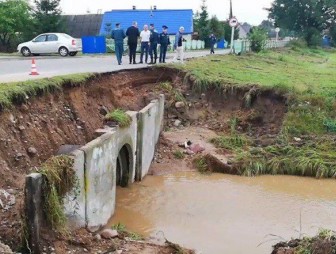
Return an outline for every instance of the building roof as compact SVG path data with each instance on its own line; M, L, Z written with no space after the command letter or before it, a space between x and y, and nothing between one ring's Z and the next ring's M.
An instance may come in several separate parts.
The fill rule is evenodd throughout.
M103 14L87 14L83 15L64 15L65 20L68 34L74 37L91 36L95 36L99 34L103 16Z
M185 33L189 34L193 33L193 13L192 9L184 9L174 10L170 9L154 10L139 10L113 10L109 12L105 12L103 18L102 24L100 30L100 34L104 35L110 32L110 30L105 28L107 27L114 28L116 23L120 23L122 28L126 29L131 26L133 21L137 21L139 30L141 31L144 25L154 23L155 27L158 31L162 31L162 25L168 26L168 32L171 34L175 34L179 29L182 25L185 29Z

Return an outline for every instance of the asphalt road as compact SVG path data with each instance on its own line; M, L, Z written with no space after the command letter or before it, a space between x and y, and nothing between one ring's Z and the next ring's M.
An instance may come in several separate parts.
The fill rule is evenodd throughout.
M132 65L128 64L128 56L123 56L123 65L118 65L115 56L111 54L112 55L86 55L73 57L47 56L41 56L35 57L37 70L40 75L36 76L30 76L32 59L31 57L26 58L19 56L0 56L0 83L20 81L64 75L77 73L98 72L98 73L109 72L123 69L142 68L147 67L147 64L140 64ZM208 55L210 51L190 51L185 53L185 58L202 57ZM229 53L229 50L217 50L215 54L225 54ZM167 54L167 62L172 62L173 57L173 53ZM139 54L137 54L137 61L139 61Z

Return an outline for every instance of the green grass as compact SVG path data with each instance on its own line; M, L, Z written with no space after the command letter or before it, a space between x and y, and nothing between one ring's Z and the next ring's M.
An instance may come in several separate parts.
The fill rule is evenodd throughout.
M294 253L297 254L312 254L317 253L318 249L322 248L326 248L325 252L320 252L323 253L327 253L326 250L329 253L335 253L335 247L331 247L336 245L336 236L334 231L325 229L320 229L318 235L314 237L304 237L294 249Z
M137 233L127 230L125 225L121 223L114 224L111 228L118 231L118 233L122 235L123 237L127 237L133 240L139 241L140 240L144 240L144 237L141 235Z
M185 154L181 151L179 150L177 150L173 152L174 157L177 159L184 159L185 158Z
M233 134L231 135L222 135L218 137L214 138L210 140L217 148L223 148L228 150L235 151L243 148L250 144L250 142L249 138L244 135L238 134Z
M265 147L250 147L249 150L242 150L238 152L233 160L233 163L237 169L242 175L251 176L265 174L279 174L305 176L308 176L320 178L336 178L336 153L333 140L313 140L300 147L294 144L280 145L279 144Z
M208 172L209 170L208 164L206 158L203 156L200 156L196 157L193 161L193 162L196 168L200 173L204 174Z
M82 74L75 74L42 79L30 80L22 82L0 83L0 109L8 108L17 103L21 103L28 100L29 98L55 91L61 91L65 85L76 86L81 84L95 75L88 73L84 73Z
M78 187L78 180L75 173L73 169L73 160L71 157L64 155L52 157L42 164L41 168L41 172L45 178L43 186L43 192L45 204L44 205L44 210L46 217L47 221L52 229L56 230L62 233L66 233L66 216L64 212L63 200L67 193L74 190L74 194L77 195Z
M181 69L186 72L187 76L184 81L191 80L195 92L203 92L213 90L225 94L235 93L239 91L244 93L242 104L244 108L251 108L254 99L263 93L282 96L286 111L279 135L274 140L273 145L265 147L257 147L257 137L251 138L237 132L238 119L233 117L229 123L231 133L211 140L218 148L222 148L232 151L233 155L232 163L241 174L250 176L264 174L284 174L319 177L336 177L336 152L335 148L336 116L336 50L310 49L293 44L290 48L272 51L263 51L257 54L251 53L240 55L212 56L189 61L184 65L175 65L175 68ZM201 172L206 170L205 159L199 159L194 163ZM304 142L300 144L294 143L295 138L303 138Z
M113 111L108 113L105 117L105 120L108 121L113 121L117 123L121 128L129 127L131 125L132 121L131 117L123 110L121 109L117 109Z
M265 88L272 88L276 87L281 88L287 91L293 89L298 92L303 93L311 90L316 93L320 94L327 88L335 88L336 76L330 74L336 74L336 53L332 52L325 52L321 50L316 50L302 49L300 52L287 50L279 51L264 51L258 54L248 54L240 56L231 55L225 56L214 56L190 61L184 66L179 68L183 68L199 80L199 84L204 86L205 90L209 85L214 86L219 83L222 84L232 84L240 86L244 86L253 84Z

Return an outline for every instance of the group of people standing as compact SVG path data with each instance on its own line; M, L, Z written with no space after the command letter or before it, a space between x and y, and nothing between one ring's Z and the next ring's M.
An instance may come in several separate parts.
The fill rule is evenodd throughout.
M158 54L157 49L159 44L160 46L159 63L165 63L167 50L169 45L171 44L169 37L168 31L168 27L165 25L162 26L162 32L160 33L157 32L153 24L148 25L144 25L143 30L140 32L136 21L134 21L130 27L125 31L120 27L120 23L116 23L116 28L112 32L112 38L115 42L115 52L118 63L120 66L122 63L122 57L124 50L124 39L128 36L129 60L129 64L137 64L136 59L136 52L139 36L141 43L141 47L140 64L144 63L143 60L148 64L148 56L150 56L150 60L149 64L156 64L157 62ZM174 50L176 50L176 54L174 58L174 62L178 59L183 63L183 52L184 52L182 43L185 41L183 37L184 29L185 28L181 27L176 35L174 45Z

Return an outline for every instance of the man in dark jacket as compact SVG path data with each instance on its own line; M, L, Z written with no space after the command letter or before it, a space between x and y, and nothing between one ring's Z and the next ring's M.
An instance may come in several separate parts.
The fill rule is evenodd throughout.
M150 44L149 53L151 60L150 64L156 64L157 58L157 48L159 41L159 35L157 31L155 29L154 24L150 24ZM153 53L154 55L154 60L153 57Z
M163 30L159 37L160 50L160 54L159 61L161 63L165 63L166 54L168 46L169 44L170 46L170 41L167 29L168 29L168 27L164 25L163 27L162 25Z
M129 55L130 65L133 61L133 64L136 64L135 57L136 59L136 53L138 38L140 36L140 32L137 26L137 22L133 21L132 26L128 28L126 32L126 36L128 36Z
M122 57L124 50L124 39L126 36L124 30L120 28L120 23L118 23L117 22L116 27L112 32L112 39L114 39L115 45L115 52L117 60L119 65L121 65L122 61Z
M215 53L214 48L215 44L217 43L217 39L213 33L209 36L209 37L211 49L210 50L210 54L214 54Z

